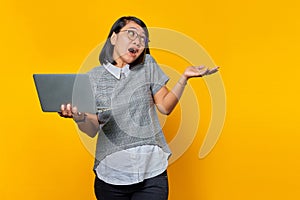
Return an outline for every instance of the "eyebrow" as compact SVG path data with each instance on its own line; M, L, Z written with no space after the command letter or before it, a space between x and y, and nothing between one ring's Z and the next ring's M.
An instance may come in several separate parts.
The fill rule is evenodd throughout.
M128 29L133 29L138 30L136 27L128 27ZM146 36L144 31L140 34L143 34L143 36Z

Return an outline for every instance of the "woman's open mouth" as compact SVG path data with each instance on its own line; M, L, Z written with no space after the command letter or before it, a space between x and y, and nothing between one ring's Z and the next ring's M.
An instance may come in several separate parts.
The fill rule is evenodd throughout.
M132 48L132 47L128 49L129 53L133 56L137 55L135 54L138 53L138 49Z

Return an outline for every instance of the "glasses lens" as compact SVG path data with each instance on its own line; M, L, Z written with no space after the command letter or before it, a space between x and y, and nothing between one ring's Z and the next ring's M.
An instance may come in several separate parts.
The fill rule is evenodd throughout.
M142 45L143 45L144 47L147 42L147 38L144 36L139 35L138 33L133 30L127 30L128 39L129 38L131 40L135 40L138 36L139 38L139 40Z
M146 38L144 36L140 36L140 41L144 46L146 42Z
M136 39L137 35L137 33L135 31L131 30L127 30L128 38L132 40Z

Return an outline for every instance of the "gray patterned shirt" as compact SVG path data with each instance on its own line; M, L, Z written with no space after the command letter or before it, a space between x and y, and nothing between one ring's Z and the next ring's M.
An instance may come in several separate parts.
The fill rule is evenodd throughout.
M128 76L119 79L102 66L95 68L89 72L91 81L95 95L97 107L109 108L106 111L99 114L99 120L101 124L101 129L99 132L96 150L95 169L103 159L110 155L116 154L125 150L131 149L142 146L156 146L168 155L172 154L166 142L161 128L158 119L153 99L153 97L160 88L166 84L168 77L162 71L150 55L146 55L144 64L133 67L127 75Z

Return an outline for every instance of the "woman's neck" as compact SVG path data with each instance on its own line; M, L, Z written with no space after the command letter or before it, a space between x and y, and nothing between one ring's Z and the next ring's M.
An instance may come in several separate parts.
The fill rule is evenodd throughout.
M116 64L114 65L117 67L122 68L126 65L128 64L125 62L119 57L120 58L115 59Z

